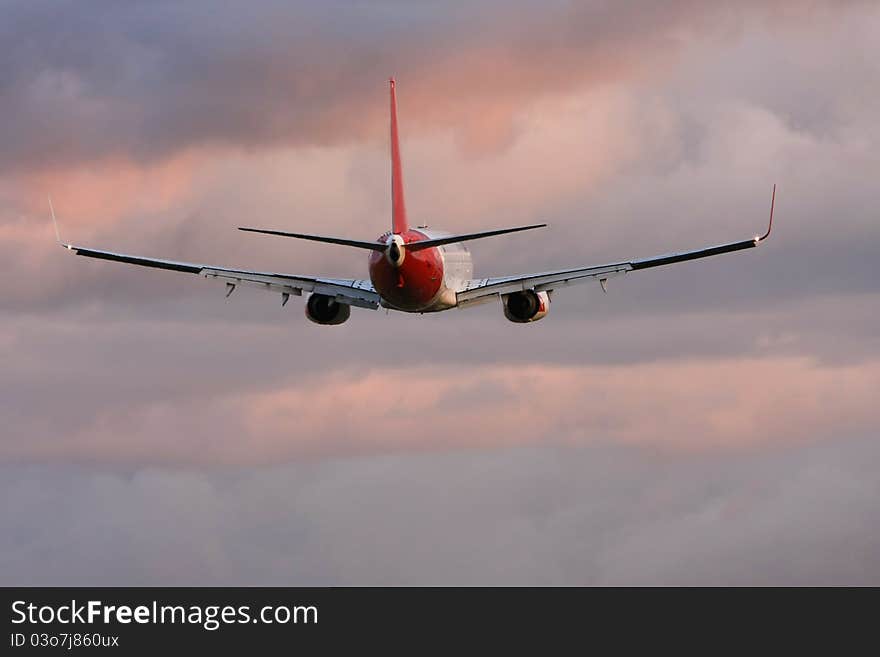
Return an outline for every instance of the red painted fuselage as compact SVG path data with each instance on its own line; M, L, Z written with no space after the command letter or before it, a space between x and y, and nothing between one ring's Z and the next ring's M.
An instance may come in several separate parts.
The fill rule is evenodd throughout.
M428 309L441 291L444 281L444 261L439 248L429 248L419 251L406 251L402 262L396 266L381 252L372 252L369 261L370 278L374 288L390 306L401 310L418 311ZM429 238L426 234L416 230L409 229L399 235L406 244ZM376 241L384 244L389 236L387 232Z

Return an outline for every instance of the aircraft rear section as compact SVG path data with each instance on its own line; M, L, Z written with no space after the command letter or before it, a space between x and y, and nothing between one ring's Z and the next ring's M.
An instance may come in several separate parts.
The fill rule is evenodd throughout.
M396 264L391 262L387 253L372 252L369 261L370 278L374 288L382 297L382 305L394 309L409 312L432 312L453 308L456 304L456 291L462 283L471 277L473 269L469 251L462 244L452 244L414 251L406 249L406 244L445 237L447 233L423 229L415 230L411 229L400 235L403 240L403 258ZM386 234L377 240L384 243L390 235Z
M421 311L429 307L440 291L443 284L444 269L442 256L439 250L431 248L412 252L406 251L405 246L402 261L396 266L390 262L386 254L382 252L372 252L369 259L370 278L375 290L381 294L383 301L393 308L406 311ZM401 235L405 243L426 239L426 235L418 231L409 230ZM384 237L379 239L384 242Z

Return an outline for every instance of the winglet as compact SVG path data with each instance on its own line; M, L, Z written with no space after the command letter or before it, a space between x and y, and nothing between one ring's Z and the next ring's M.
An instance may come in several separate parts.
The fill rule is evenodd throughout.
M776 188L776 184L774 184L772 193L770 215L768 227L766 233L761 236L756 236L755 241L756 245L764 240L768 238L772 230L774 209L775 205Z
M51 198L49 195L48 200L49 206L57 241L60 245L68 249L68 250L72 250L72 246L63 242L60 237L60 233L57 220Z

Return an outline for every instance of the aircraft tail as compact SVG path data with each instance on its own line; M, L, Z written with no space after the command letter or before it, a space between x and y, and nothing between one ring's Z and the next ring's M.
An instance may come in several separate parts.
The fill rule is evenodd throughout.
M409 230L404 199L402 171L399 142L395 80L390 78L390 125L392 172L391 184L392 198L392 234L400 234ZM440 237L407 243L405 248L410 251L417 251L449 244L545 227L546 223L533 225ZM239 227L241 231L293 238L328 243L339 244L372 251L383 252L389 247L389 243L363 241L334 237L255 228Z
M397 234L405 232L409 229L407 220L404 196L402 170L399 142L397 114L397 103L394 77L389 80L390 86L390 127L392 171L391 187L392 195L392 233Z

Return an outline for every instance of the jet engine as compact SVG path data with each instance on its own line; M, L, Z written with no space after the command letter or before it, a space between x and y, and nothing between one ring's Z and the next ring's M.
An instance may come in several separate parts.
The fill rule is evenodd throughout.
M516 323L526 323L539 320L546 316L549 311L550 303L550 297L548 292L536 292L532 290L526 290L505 295L502 298L505 317L509 320Z
M334 297L322 294L312 293L308 299L305 309L306 317L311 321L323 325L336 325L341 324L348 320L350 316L351 309L349 305L337 301Z

